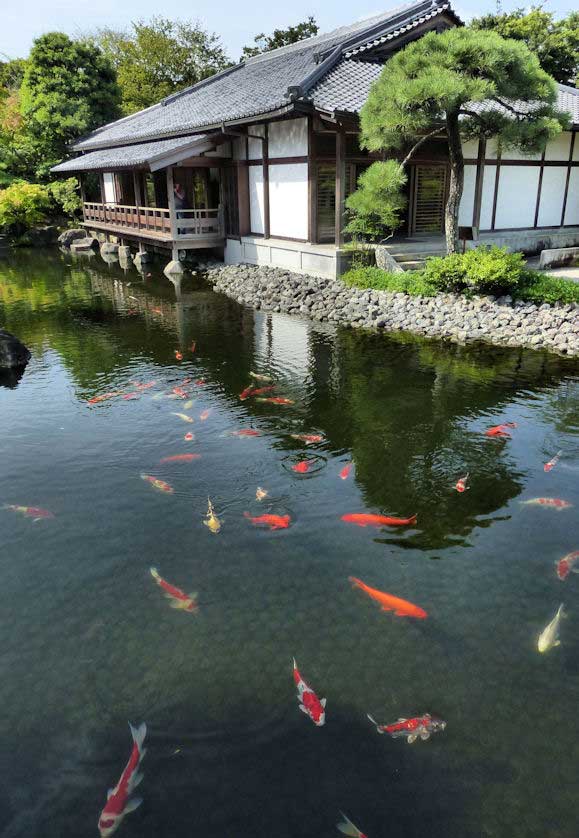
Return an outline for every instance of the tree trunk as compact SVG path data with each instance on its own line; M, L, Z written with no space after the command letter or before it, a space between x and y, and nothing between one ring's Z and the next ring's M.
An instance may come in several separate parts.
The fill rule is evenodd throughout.
M451 112L447 114L446 127L449 151L450 169L450 176L449 191L445 211L445 222L446 244L448 254L457 252L459 243L458 232L458 222L459 208L463 192L464 180L464 161L459 129L458 112Z

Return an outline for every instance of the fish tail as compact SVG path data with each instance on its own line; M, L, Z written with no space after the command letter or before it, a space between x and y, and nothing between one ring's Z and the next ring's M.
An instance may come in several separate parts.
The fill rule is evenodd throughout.
M154 579L158 582L162 579L156 568L152 567L151 566L150 571L150 572Z
M358 578L351 576L347 578L349 579L348 580L352 585L354 587L361 587L363 583Z
M133 741L137 746L140 754L143 754L143 745L147 732L147 727L145 722L141 723L141 725L136 729L129 721L129 725L132 735Z
M370 720L373 725L375 725L378 731L381 732L380 727L376 720L369 714L367 714L367 718Z
M408 518L408 523L409 525L414 524L417 522L417 513L416 513Z

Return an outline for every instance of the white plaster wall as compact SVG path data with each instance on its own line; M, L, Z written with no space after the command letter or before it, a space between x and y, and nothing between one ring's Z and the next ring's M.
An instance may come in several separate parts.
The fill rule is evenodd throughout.
M268 152L269 158L284 157L306 156L308 153L308 129L307 118L300 118L277 122L273 122L268 125Z
M548 143L545 152L545 159L567 162L570 154L571 132L562 132L553 140Z
M501 156L502 160L520 160L531 161L535 160L540 161L541 157L541 152L536 152L532 154L526 154L513 147L503 145Z
M566 208L564 222L567 225L572 224L579 225L579 168L575 168L571 170Z
M264 233L264 195L263 170L261 165L254 165L248 167L249 179L250 226L252 233Z
M480 230L490 230L492 222L492 214L496 176L496 166L485 166L484 171L482 191L481 202Z
M464 170L464 182L463 193L459 209L459 225L466 226L472 225L473 221L474 199L477 166L473 165L465 165Z
M219 145L213 150L207 151L204 156L211 157L223 157L230 158L232 155L231 142L226 142Z
M116 199L114 177L114 173L105 172L103 175L104 197L104 203L115 203Z
M250 137L248 141L248 149L249 153L248 155L249 159L261 159L263 152L263 143L259 140ZM261 125L248 125L248 133L259 136L265 137L265 126L260 124Z
M462 141L462 149L464 158L471 159L476 159L478 155L479 140L469 140L467 141Z
M232 143L233 151L233 156L235 160L246 160L246 142L244 138L240 137L235 139Z
M573 150L573 161L579 161L579 132L574 132L575 134L575 138Z
M269 165L270 232L270 236L281 236L306 240L308 236L308 164L284 165Z
M561 222L562 208L567 172L567 167L546 167L543 171L543 178L542 183L538 219L538 226L551 226L555 225L559 226Z
M500 172L495 223L495 229L533 227L540 167L502 166Z
M496 159L497 155L498 144L496 138L492 138L487 141L485 155L486 159Z

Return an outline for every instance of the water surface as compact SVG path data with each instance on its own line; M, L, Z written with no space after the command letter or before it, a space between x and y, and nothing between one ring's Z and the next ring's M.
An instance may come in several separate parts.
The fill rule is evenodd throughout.
M0 390L0 503L45 507L56 517L37 522L0 508L2 541L0 727L0 834L5 838L55 838L96 835L99 814L131 748L127 720L149 724L142 807L126 817L117 834L131 838L314 838L334 837L340 808L371 838L575 838L577 831L579 721L579 575L558 581L554 562L579 546L579 367L544 353L491 347L462 347L400 335L363 333L241 307L193 276L178 289L154 269L144 276L94 259L20 252L0 261L0 324L23 338L34 356L22 379L4 378ZM430 711L448 721L446 732L411 746L377 734L365 717L368 712L384 723ZM419 605L430 615L422 622L383 613L347 582L350 575ZM326 726L318 729L298 709L290 671L294 655L306 680L328 701ZM342 523L341 514L368 511L405 517L418 512L416 527L375 530ZM148 572L151 566L184 591L198 591L198 615L172 610ZM271 377L292 406L238 399L252 372ZM560 647L540 656L535 641L561 601L567 605ZM292 527L276 533L253 528L243 514L291 514ZM561 512L520 504L539 495L563 498L575 506ZM489 440L483 430L504 420L519 423L511 441ZM87 403L100 393L135 393L136 383L156 383L136 398ZM224 526L215 536L203 524L209 496ZM143 472L171 483L175 493L164 495L139 478ZM161 458L184 452L202 455L191 463L160 464ZM290 467L305 456L316 459L312 474L298 475ZM292 435L321 433L323 442L306 447ZM472 488L461 496L452 487L468 471ZM564 456L550 474L542 466L560 448ZM182 386L195 404L166 397ZM269 490L266 501L255 501L257 485ZM346 481L338 473L348 461L354 468ZM236 437L240 429L256 429L260 436ZM194 424L185 424L174 412L190 413Z

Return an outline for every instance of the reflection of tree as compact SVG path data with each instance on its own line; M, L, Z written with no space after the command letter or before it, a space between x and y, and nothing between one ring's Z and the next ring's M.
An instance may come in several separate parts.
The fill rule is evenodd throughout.
M482 433L468 431L468 421L484 414L485 422L504 415L513 400L523 389L554 385L570 371L564 360L534 352L475 346L463 347L426 341L410 335L370 336L342 329L338 334L336 351L340 385L321 409L329 420L318 414L316 421L336 448L351 448L357 475L367 507L405 516L418 511L421 532L403 542L408 546L435 548L464 540L474 527L490 523L485 519L522 491L521 475L510 460L508 444L487 439ZM459 499L453 488L457 478L469 470L476 477L471 490ZM321 386L327 388L327 358L322 362ZM323 349L314 349L314 357L324 356Z

